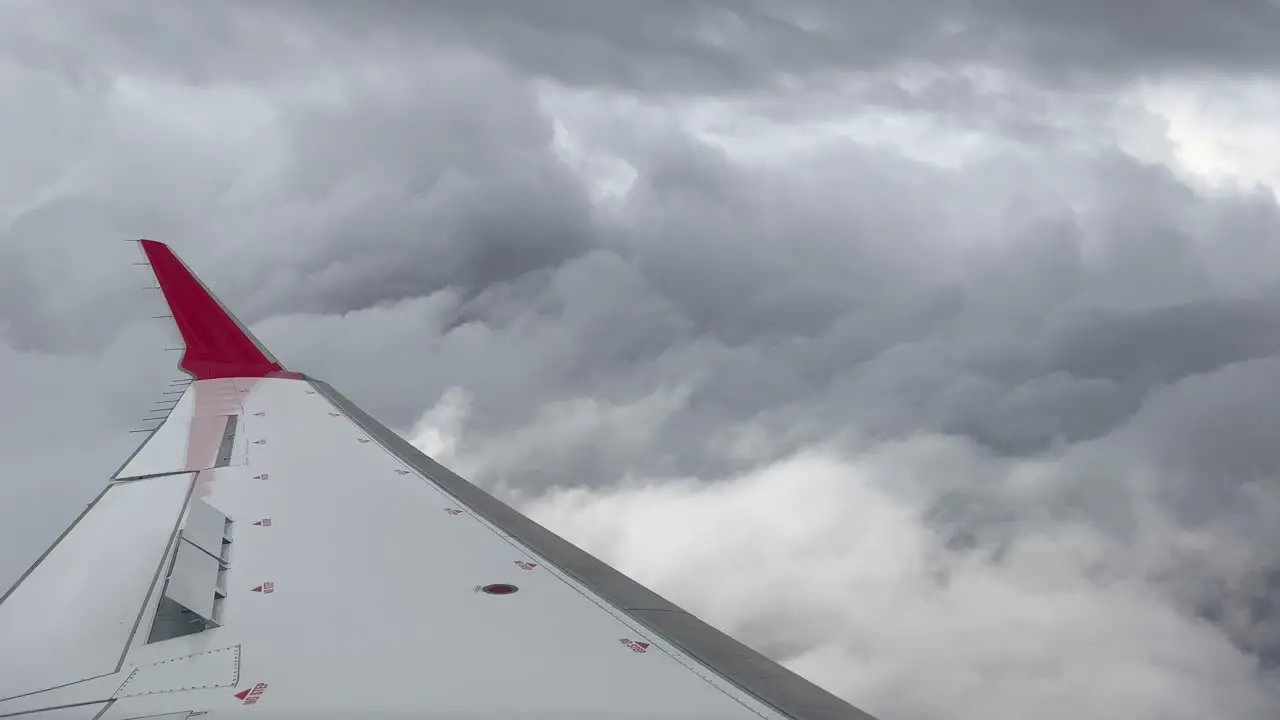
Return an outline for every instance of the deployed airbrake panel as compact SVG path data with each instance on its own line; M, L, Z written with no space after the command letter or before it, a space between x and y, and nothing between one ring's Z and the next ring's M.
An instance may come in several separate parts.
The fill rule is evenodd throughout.
M0 660L0 698L115 671L141 617L141 610L161 572L194 480L191 472L110 485L91 507L49 551L0 604Z
M230 521L225 515L202 499L196 498L191 501L181 528L181 539L163 584L163 595L155 613L155 620L147 637L149 642L156 642L202 631L220 625L221 603L226 594L223 580L228 554Z
M180 543L164 592L164 598L177 603L192 615L190 622L198 630L202 630L215 623L214 612L214 602L218 595L218 575L220 568L218 560L188 543Z
M228 517L202 499L195 499L191 503L182 527L182 535L185 540L215 557L222 558L224 543L230 541L227 537Z

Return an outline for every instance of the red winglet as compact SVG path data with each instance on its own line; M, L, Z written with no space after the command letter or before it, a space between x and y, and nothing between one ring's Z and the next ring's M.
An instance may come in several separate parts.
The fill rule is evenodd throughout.
M255 340L221 305L199 280L163 242L141 239L140 244L151 266L185 344L185 351L180 366L198 380L231 377L266 377L283 371L283 367L266 353Z

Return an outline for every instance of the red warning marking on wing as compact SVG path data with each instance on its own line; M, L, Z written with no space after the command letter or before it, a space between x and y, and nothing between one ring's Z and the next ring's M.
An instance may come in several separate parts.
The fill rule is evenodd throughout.
M444 510L448 514L452 516L456 516L462 514L463 511L456 509L452 508L448 508Z
M274 582L269 581L262 584L251 589L251 592L256 592L264 594L270 594L274 592Z
M265 527L270 527L272 524L272 520L269 518L264 518L253 523L254 526Z
M265 480L269 479L269 473L263 473L258 475L253 476L253 479L260 480Z
M537 564L521 560L513 561L520 569L528 571L536 568Z
M256 704L264 693L268 686L266 683L258 683L251 688L235 694L234 697L242 701L243 705L251 705Z
M646 653L648 647L650 647L649 643L638 641L634 641L628 638L623 638L618 641L628 647L634 652L641 653Z

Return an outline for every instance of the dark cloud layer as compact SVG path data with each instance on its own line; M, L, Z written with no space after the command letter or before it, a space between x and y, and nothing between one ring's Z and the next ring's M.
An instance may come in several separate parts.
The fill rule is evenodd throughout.
M1280 490L1274 434L1280 423L1280 212L1270 186L1204 187L1172 154L1139 157L1117 139L1126 132L1167 136L1166 122L1124 94L1146 80L1244 76L1273 66L1272 4L1074 3L921 3L392 3L168 4L143 13L123 2L13 4L0 10L0 94L18 99L0 142L0 376L8 407L0 449L0 584L19 573L117 466L173 363L125 236L168 239L286 363L326 379L445 461L710 619L883 717L1272 717L1280 702Z
M567 0L515 7L497 0L462 3L427 2L366 8L338 2L304 4L325 24L367 38L397 38L409 44L421 36L462 37L520 69L590 86L607 85L656 92L729 92L786 87L786 80L816 81L837 72L879 71L913 61L949 63L991 62L1053 82L1108 82L1208 70L1267 72L1280 60L1273 38L1280 29L1280 7L1269 0L1246 0L1222 4L1144 1L1120 3L1092 0L1066 4L995 0L849 3L836 0L813 0L785 4L756 0L741 2L672 0L641 5L617 1Z

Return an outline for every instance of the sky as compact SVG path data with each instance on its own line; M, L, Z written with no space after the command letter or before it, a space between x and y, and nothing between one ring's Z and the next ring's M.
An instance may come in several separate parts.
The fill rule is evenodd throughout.
M1280 5L1275 2L926 0L313 2L126 3L121 0L17 0L0 4L0 569L5 587L69 524L131 450L174 370L173 338L130 237L167 240L287 366L322 378L439 460L675 602L883 720L1273 718L1280 714L1280 148L1273 129L1280 116Z

